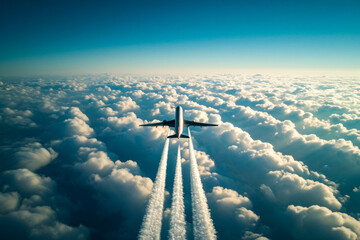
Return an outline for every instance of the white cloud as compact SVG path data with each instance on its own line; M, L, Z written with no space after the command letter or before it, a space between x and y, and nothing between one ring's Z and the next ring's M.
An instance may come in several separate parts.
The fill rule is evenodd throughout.
M360 238L360 222L352 217L346 214L338 212L333 212L327 208L314 205L315 206L306 207L290 205L287 210L287 214L290 216L289 223L291 229L292 236L296 239L348 239L354 240Z
M74 118L65 120L66 125L67 129L66 129L68 133L70 136L75 135L91 136L94 132L94 130L83 120L77 117Z
M102 113L106 116L113 116L118 114L118 112L113 110L112 108L108 107L103 107L105 108L101 108L100 111Z
M74 118L76 117L86 122L90 121L89 120L89 118L83 113L82 112L78 107L71 107L70 112L71 116Z
M307 179L305 179L295 174L282 171L271 171L267 174L273 178L272 185L272 191L279 202L282 202L288 205L291 204L301 204L304 206L308 206L316 204L328 207L329 208L337 210L341 208L341 204L334 195L336 191L330 187L322 183Z
M27 169L17 169L15 170L9 170L1 173L0 178L5 182L7 182L6 190L16 191L22 194L27 195L35 195L33 194L41 195L49 193L53 191L55 187L55 182L48 177L44 177L32 172Z
M267 240L269 239L265 237L260 234L255 233L248 231L246 231L244 235L241 239L244 240Z
M147 202L147 198L151 192L153 184L152 180L141 176L132 174L130 170L126 168L114 168L109 175L102 178L99 176L95 176L92 184L96 186L100 189L99 194L96 196L101 204L100 208L107 214L111 214L114 212L120 211L129 214L128 219L135 221L142 219L141 216L144 212L145 203Z
M207 194L209 201L213 201L220 207L222 212L226 212L231 213L233 212L235 208L244 207L251 208L252 206L251 202L248 198L243 196L239 194L235 191L230 189L223 188L223 187L218 186L213 188L212 192Z
M156 171L167 128L147 128L138 126L144 123L173 119L176 105L182 105L185 119L215 123L220 125L214 128L193 128L194 143L200 172L219 239L231 239L235 236L241 239L305 239L358 238L359 195L360 167L359 132L360 98L356 93L359 79L341 79L267 75L159 76L120 76L106 74L80 76L64 79L34 79L20 83L4 80L0 89L1 112L0 127L2 132L0 154L0 213L0 235L10 229L18 229L11 238L26 239L80 239L89 237L89 230L93 239L136 239ZM185 198L189 196L187 144L185 140L180 140L182 148ZM173 177L172 164L169 164L168 179Z
M218 186L212 189L212 192L207 194L208 201L210 206L212 210L212 216L215 222L215 227L219 227L225 231L217 234L221 238L231 238L231 235L236 233L237 234L242 231L255 228L259 219L259 216L249 209L253 206L250 199L237 193L236 191ZM228 232L233 232L231 234Z
M22 110L14 109L7 107L0 110L1 114L0 123L1 121L8 125L16 125L26 127L37 127L37 124L31 120L31 117L33 117L33 113L29 110Z
M235 209L235 213L236 215L238 220L243 223L248 224L255 226L257 221L259 220L259 216L257 215L252 211L243 207L242 207Z
M88 154L88 159L85 163L78 164L79 167L85 171L91 173L104 174L114 166L114 162L110 160L110 159L105 152L101 151L96 151L98 152L92 152Z
M77 228L66 225L55 220L56 218L55 213L50 207L46 206L42 206L29 209L21 209L10 213L4 216L0 216L0 222L4 228L9 226L9 232L3 232L3 237L8 238L23 238L25 237L31 239L87 239L88 235L88 230L83 225ZM13 222L17 223L19 227L16 229L12 229L12 226L8 224ZM30 234L27 236L25 235Z
M120 99L121 99L117 104L116 102L116 107L122 112L126 112L132 110L138 109L140 107L136 104L137 103L130 98L132 97L127 97L121 96Z
M17 167L24 168L26 168L32 171L36 170L44 166L45 166L51 161L57 157L57 154L52 148L44 149L40 143L36 142L32 143L28 143L28 144L24 146L19 148L18 150L14 155L14 159L17 163Z
M19 204L19 195L17 192L1 193L0 191L0 214L2 214L15 210Z

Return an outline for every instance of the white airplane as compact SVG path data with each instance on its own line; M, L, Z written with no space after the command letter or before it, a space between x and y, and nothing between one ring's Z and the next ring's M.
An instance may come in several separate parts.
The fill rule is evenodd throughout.
M189 138L189 136L182 134L183 132L183 128L185 127L194 126L198 126L202 127L207 126L219 126L216 124L212 124L196 122L194 121L184 120L183 115L183 110L181 106L177 106L179 107L176 107L175 119L173 120L167 121L165 120L161 122L139 125L142 126L165 126L174 127L175 129L175 134L167 137L170 138L179 138L177 139L184 138Z

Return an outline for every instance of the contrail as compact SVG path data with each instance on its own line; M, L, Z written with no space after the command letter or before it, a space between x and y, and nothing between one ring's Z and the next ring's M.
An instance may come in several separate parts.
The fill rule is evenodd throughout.
M163 213L164 198L165 186L166 172L168 155L169 143L169 139L166 139L159 166L157 174L150 197L145 216L144 217L139 236L139 239L146 240L150 239L152 240L154 239L159 240L160 238L161 229Z
M175 176L174 180L173 193L171 211L170 226L169 235L169 239L173 240L175 239L177 240L186 239L186 226L184 210L183 190L182 173L181 164L180 145L178 145L177 159L176 164Z
M216 239L216 233L210 214L207 203L207 200L202 186L201 179L199 174L197 162L195 156L190 130L188 130L189 136L190 163L191 173L190 171L191 177L191 188L192 208L193 218L194 238L198 240L209 240Z

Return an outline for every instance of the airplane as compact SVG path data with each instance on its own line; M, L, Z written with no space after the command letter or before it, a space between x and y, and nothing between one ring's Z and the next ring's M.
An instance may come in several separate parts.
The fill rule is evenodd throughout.
M188 138L190 137L184 134L183 133L183 129L184 127L195 126L205 127L206 126L219 126L216 124L202 123L193 121L185 120L183 117L183 110L181 106L177 106L179 107L176 107L175 119L169 121L165 120L161 122L139 125L142 126L165 126L174 127L175 129L175 134L167 137L170 138L179 138L177 139L184 138Z

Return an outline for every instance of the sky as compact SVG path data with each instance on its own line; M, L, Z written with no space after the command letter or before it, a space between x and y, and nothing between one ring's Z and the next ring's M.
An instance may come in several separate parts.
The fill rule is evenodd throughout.
M337 69L356 73L360 67L360 5L358 1L263 1L137 1L61 1L47 0L25 1L1 1L0 16L1 37L0 42L0 75L25 75L115 72L126 73L201 72L212 70L226 72L250 69L258 70L267 69L284 70L288 69L332 70Z
M15 0L0 2L0 239L50 239L109 240L118 239L131 240L154 234L162 240L181 233L187 239L296 240L355 240L360 238L360 5L357 1L253 1L98 1ZM143 127L139 125L173 119L177 106L183 106L185 119L216 124L217 127L191 128L191 139L166 139L169 129L165 127ZM182 229L173 228L174 215L181 223Z

